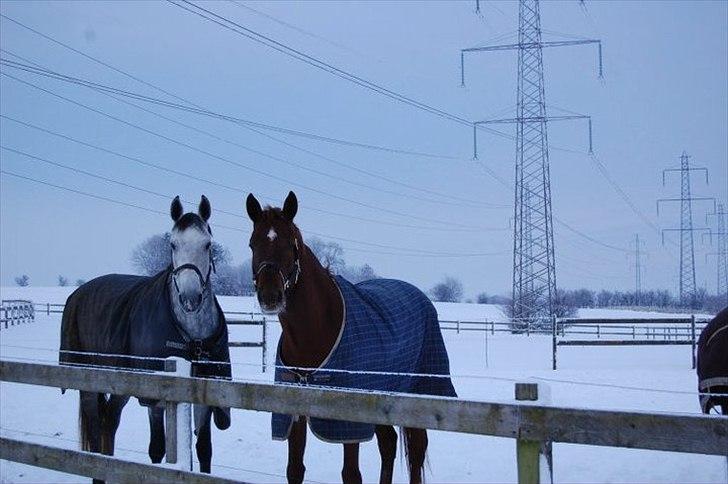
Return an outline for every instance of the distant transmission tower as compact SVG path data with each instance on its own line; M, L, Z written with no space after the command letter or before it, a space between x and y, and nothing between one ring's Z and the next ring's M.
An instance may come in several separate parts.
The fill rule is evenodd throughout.
M636 305L639 306L641 302L642 288L642 245L644 242L640 241L639 234L635 234L634 245L635 252L634 255L635 287L635 291Z
M659 215L660 202L680 202L680 228L668 228L662 230L663 245L665 231L680 231L679 280L679 294L681 305L688 307L694 307L696 303L696 296L697 292L695 266L694 241L694 231L710 231L707 227L694 229L692 219L692 201L712 201L716 212L714 197L691 197L690 171L705 171L706 185L708 181L708 169L698 167L690 167L689 157L684 151L680 157L681 163L680 168L663 169L663 187L665 183L665 176L667 172L680 172L681 178L681 198L674 198L658 199L657 204L657 210Z
M589 116L574 114L559 116L547 116L544 87L542 48L590 44L599 44L599 74L602 75L601 44L599 40L566 40L547 42L542 41L540 21L540 6L538 0L519 0L518 43L470 48L461 50L461 79L464 85L464 53L495 51L518 50L517 110L515 118L486 120L474 122L474 157L477 157L477 130L487 124L516 123L516 157L515 186L513 274L513 316L514 320L529 321L553 316L556 304L556 273L553 229L547 124L550 121L585 119L589 120L590 144L591 152L591 120Z
M714 217L717 219L716 224L716 232L711 231L711 237L716 234L717 238L717 251L706 254L706 257L713 255L717 257L717 278L716 291L717 295L722 297L724 305L728 306L728 234L726 231L728 227L727 219L728 215L723 204L718 202L716 211L706 215L706 222L708 217Z

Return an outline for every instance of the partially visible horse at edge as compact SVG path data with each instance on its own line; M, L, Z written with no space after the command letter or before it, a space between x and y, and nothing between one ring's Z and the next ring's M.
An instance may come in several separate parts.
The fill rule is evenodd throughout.
M701 409L706 415L714 408L721 407L722 414L728 416L728 306L712 319L702 331L698 341L697 358L697 370Z
M301 233L293 222L299 206L295 194L290 192L282 208L262 207L251 193L246 202L247 212L254 225L250 243L257 298L263 313L278 315L282 330L277 352L275 378L276 383L301 384L455 397L456 393L449 378L449 361L440 330L435 307L419 289L402 281L381 279L352 284L324 268L303 240ZM381 460L380 482L391 484L398 437L393 426L337 421L312 417L272 414L272 432L274 440L288 440L287 478L290 483L302 483L305 472L303 460L308 425L317 437L327 442L342 443L344 448L344 466L341 474L344 482L361 483L363 478L359 469L359 443L370 440L376 434ZM405 428L401 431L411 483L422 482L428 441L426 429ZM326 370L352 370L351 374ZM439 375L426 378L420 374Z
M192 361L192 376L215 378L231 378L227 328L223 313L212 291L210 279L214 268L211 245L212 233L208 223L212 206L203 194L197 213L185 213L178 196L172 201L170 212L174 224L170 238L171 266L152 277L114 274L98 277L80 286L67 298L62 319L59 361L66 365L93 365L129 369L144 369L149 362L140 357L165 358L175 356ZM131 397L81 391L79 407L79 436L83 450L113 456L115 436L123 408ZM195 405L194 410L196 449L202 472L210 473L212 453L210 421L213 414L217 428L224 430L230 426L230 410ZM140 399L140 404L148 407L150 430L149 455L153 463L160 463L166 452L165 445L164 409L158 402Z

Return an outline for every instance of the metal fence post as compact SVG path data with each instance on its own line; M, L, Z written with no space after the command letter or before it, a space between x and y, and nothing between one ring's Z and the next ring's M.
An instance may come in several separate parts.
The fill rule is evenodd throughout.
M517 439L517 458L518 480L519 484L539 484L543 476L543 481L553 483L553 459L551 442L542 442L521 438L521 429L519 429L519 435ZM543 390L540 403L549 403L548 390L545 386L532 383L515 383L515 400L520 401L539 401L539 386Z
M262 326L262 372L265 373L267 365L267 320L264 316Z
M458 319L456 322L456 334L459 334L460 332L460 322Z
M192 408L191 403L168 401L165 404L165 434L166 462L176 464L180 470L193 471L192 448ZM168 359L175 362L174 375L187 377L191 376L191 362L176 357Z
M691 345L692 353L691 351L692 357L692 369L696 369L696 362L697 364L696 357L697 359L696 350L696 329L695 316L694 313L691 317Z
M557 322L555 317L552 317L552 370L557 370Z

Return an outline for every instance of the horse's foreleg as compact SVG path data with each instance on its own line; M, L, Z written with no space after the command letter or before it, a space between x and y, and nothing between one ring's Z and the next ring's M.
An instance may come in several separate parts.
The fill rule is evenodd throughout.
M376 425L375 430L376 436L381 459L380 484L392 484L393 476L394 463L396 455L397 441L397 434L393 426L381 425Z
M148 453L152 463L156 464L161 463L166 451L165 431L164 412L164 408L159 406L148 406L148 412L150 428L150 441L148 449Z
M359 466L359 443L352 443L350 444L343 444L344 450L344 464L341 475L343 483L348 484L362 484L362 478Z
M194 410L195 432L197 436L196 447L196 451L200 466L200 471L204 473L211 473L211 467L212 450L211 439L211 424L212 408L207 406L194 405Z
M424 479L424 466L428 444L426 429L404 428L404 444L406 456L407 457L411 484L421 484Z
M306 443L307 429L307 422L305 416L299 416L298 420L294 421L288 438L288 452L287 479L289 484L302 484L305 474L304 455Z

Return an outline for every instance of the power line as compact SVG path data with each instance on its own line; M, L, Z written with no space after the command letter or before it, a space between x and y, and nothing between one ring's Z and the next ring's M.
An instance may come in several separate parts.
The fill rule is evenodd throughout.
M387 255L433 258L459 258L482 257L499 255L503 252L477 253L453 253L430 251L424 251L417 249L364 242L353 239L331 236L310 231L306 232L310 234L326 238L393 250L402 251L397 253L368 250L349 247L345 247L345 250L357 251ZM161 211L116 199L72 188L62 185L34 178L17 173L2 169L0 174L17 178L95 199L168 217L169 213L165 211ZM248 233L248 230L236 227L215 223L211 224L215 227L242 233Z
M58 40L16 20L1 14L0 17L32 32L83 57L108 68L126 77L136 81L166 95L197 107L199 106L158 86L143 80L127 72ZM419 190L445 197L456 198L452 196L424 189L392 180L356 167L340 162L303 148L291 144L269 135L263 135L269 138L323 159L339 164L374 177L412 189ZM571 227L554 216L555 220L569 229L578 236L609 249L624 252L626 250L603 244ZM478 163L487 174L508 188L508 184L486 165ZM482 126L478 126L478 129L482 129L501 137L513 140L515 136ZM581 154L585 153L549 145L551 149ZM439 155L432 155L435 157L464 160L458 157L450 157ZM260 134L263 134L259 131L241 123L239 124Z
M247 10L283 26L295 31L303 35L322 41L339 49L344 50L357 55L361 55L362 54L340 43L326 38L318 34L314 33L282 20L264 12L249 6L242 2L233 0L227 0L232 4L241 9Z
M105 91L99 91L103 94L121 103L125 104L172 123L205 135L214 139L250 152L263 157L329 178L356 186L408 199L413 199L431 203L462 207L462 202L451 202L407 194L352 180L332 174L261 151L188 124L184 123L134 103L123 99L116 95ZM31 63L43 71L52 72L37 63L12 52L0 48L0 51ZM490 208L507 208L507 206L483 202L466 202ZM262 135L268 136L254 128L249 128Z
M329 143L397 154L429 158L459 160L461 157L416 151L364 143L321 135L268 124L223 114L208 110L172 102L121 89L75 77L61 74L50 70L38 68L9 60L2 60L1 63L9 67L44 76L84 86L98 91L102 91L156 104L166 107L215 118L235 123L258 128Z
M175 94L113 65L79 50L49 35L43 33L15 19L6 16L0 13L0 17L9 21L51 42L102 66L175 99L197 108L204 109L202 106ZM245 128L264 136L277 142L325 160L390 183L417 191L437 195L442 197L476 204L482 203L412 185L376 174L347 163L335 160L287 142L273 136L265 134L254 128L241 124ZM492 129L492 132L505 136L504 134ZM445 156L435 155L437 157L442 158ZM464 159L453 157L452 159Z
M227 18L186 0L182 0L183 4L168 0L172 4L178 7L224 28L300 61L353 83L387 97L437 116L468 126L472 125L471 121L427 104L413 99L358 76L271 38L235 22Z
M31 129L53 136L108 154L139 164L143 166L197 181L238 193L245 196L247 191L234 186L201 177L196 176L136 157L128 155L54 131L1 113L0 118L5 119ZM461 230L433 227L428 227L392 222L376 219L372 219L328 210L302 204L301 208L321 213L365 222L391 226L424 230L444 231ZM273 203L277 202L277 198L264 194L263 198ZM493 228L485 228L484 230L502 230Z
M327 197L346 202L366 208L407 218L450 226L456 226L473 229L472 225L467 225L449 221L436 220L400 212L390 209L379 207L330 193L325 190L312 187L275 175L260 170L212 153L197 147L127 121L120 118L71 99L29 82L20 79L5 72L0 72L4 76L60 99L98 114L135 129L210 157L231 165L236 166L265 177L310 191Z

